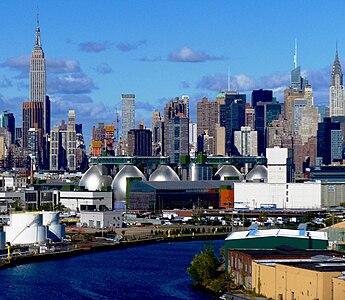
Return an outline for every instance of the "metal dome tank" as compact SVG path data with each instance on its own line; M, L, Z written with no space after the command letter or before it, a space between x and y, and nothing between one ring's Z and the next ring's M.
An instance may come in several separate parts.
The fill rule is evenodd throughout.
M104 186L110 186L112 183L112 177L108 175L104 175L107 173L107 169L105 166L101 165L93 165L85 172L81 179L79 183L79 186L84 186L87 190L91 191L95 191L100 190Z
M268 171L265 165L255 165L253 169L247 174L246 179L248 181L263 182L267 182L268 175Z
M166 165L160 165L150 176L149 181L180 181L180 179L176 173L170 166Z
M232 165L223 165L216 173L214 176L215 178L219 177L219 180L225 180L226 177L229 177L237 179L238 177L238 180L243 180L244 177L236 167Z
M118 208L125 208L123 207L118 207L118 202L125 202L126 200L126 188L127 178L129 178L138 177L142 179L142 181L146 181L146 179L142 172L135 166L133 165L125 165L116 175L111 185L112 187L115 199L115 207Z

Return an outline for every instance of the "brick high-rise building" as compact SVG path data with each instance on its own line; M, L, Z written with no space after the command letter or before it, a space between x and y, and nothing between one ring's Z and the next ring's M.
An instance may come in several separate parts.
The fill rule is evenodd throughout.
M128 155L133 156L152 156L152 134L151 130L144 128L144 126L143 125L139 125L137 129L133 129L129 130L128 135Z
M23 102L22 105L22 143L23 148L27 148L28 144L28 132L30 128L34 128L41 129L43 126L43 116L44 106L42 102ZM42 145L39 146L42 147Z
M218 102L209 102L205 96L201 101L197 103L197 137L207 132L207 136L214 139L216 135L216 124L218 124L220 119L220 107ZM215 146L213 142L208 154L215 154Z
M169 139L168 136L168 124L169 120L173 120L177 115L182 116L188 120L188 124L189 120L187 116L188 110L188 104L186 101L187 98L179 99L179 97L175 97L175 99L169 101L166 105L164 109L164 142L163 155L169 155L167 151ZM187 127L187 143L188 141L188 125Z

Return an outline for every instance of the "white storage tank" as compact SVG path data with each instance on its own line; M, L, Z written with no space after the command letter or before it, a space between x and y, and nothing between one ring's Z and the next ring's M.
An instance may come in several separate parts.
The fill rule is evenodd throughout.
M43 215L40 213L12 213L10 216L10 226L4 226L4 230L6 233L6 242L10 242L12 244L22 244L43 243L47 242L47 228L43 224Z
M48 227L47 228L47 238L52 240L56 242L60 241L65 238L65 225L60 223L60 212L48 211L44 211L43 213L42 211L43 217L43 225Z

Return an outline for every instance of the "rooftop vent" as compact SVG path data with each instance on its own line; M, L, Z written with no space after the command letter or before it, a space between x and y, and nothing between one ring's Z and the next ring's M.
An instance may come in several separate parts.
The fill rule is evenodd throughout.
M254 223L255 224L251 224L249 228L249 236L253 236L257 233L258 229L258 224Z
M297 229L299 230L299 236L305 236L306 231L307 227L307 224L306 223L303 223L299 224L299 225Z

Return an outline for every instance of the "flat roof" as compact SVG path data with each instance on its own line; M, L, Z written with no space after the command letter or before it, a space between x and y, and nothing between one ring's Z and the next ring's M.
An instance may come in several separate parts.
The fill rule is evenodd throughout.
M310 270L321 272L341 272L345 271L345 259L338 258L334 258L330 260L318 261L300 261L302 262L295 261L279 262L279 264L289 266L305 269Z
M303 257L310 258L317 255L327 256L331 257L335 256L340 257L345 257L345 253L334 251L329 250L325 250L307 249L307 250L288 247L287 246L285 250L283 245L274 249L229 249L229 251L239 252L248 255L252 256L253 260L263 257L277 257L277 258L286 256L293 257Z
M282 237L299 238L303 238L303 239L311 237L313 239L324 240L328 240L327 234L326 232L316 231L305 231L304 235L300 235L300 231L298 230L284 229L267 229L265 230L257 230L254 235L250 235L250 234L249 230L243 231L232 232L225 240L233 240L250 239L270 237Z
M206 180L204 181L139 181L131 183L131 191L139 189L141 185L147 185L157 190L193 190L197 189L202 190L214 189L218 189L222 186L233 186L233 181L231 180L220 181L214 180Z

